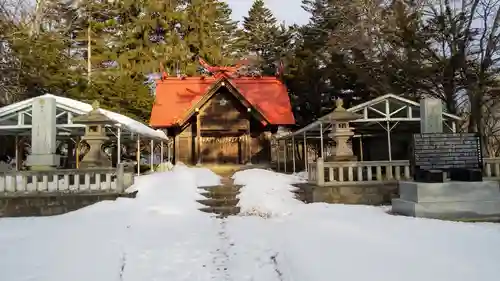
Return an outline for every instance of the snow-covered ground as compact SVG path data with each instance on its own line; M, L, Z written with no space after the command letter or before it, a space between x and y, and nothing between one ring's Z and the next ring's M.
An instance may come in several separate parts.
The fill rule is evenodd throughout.
M239 196L242 215L222 220L198 211L199 186L212 186L220 183L220 178L207 169L176 166L173 171L142 176L132 188L140 190L136 199L120 199L114 202L102 202L75 212L55 217L0 219L0 281L117 281L196 280L321 281L342 280L427 281L496 280L500 279L500 225L458 223L390 216L379 207L317 204L304 204L294 199L291 184L302 180L299 176L283 175L264 170L246 170L234 174L235 183L244 185Z

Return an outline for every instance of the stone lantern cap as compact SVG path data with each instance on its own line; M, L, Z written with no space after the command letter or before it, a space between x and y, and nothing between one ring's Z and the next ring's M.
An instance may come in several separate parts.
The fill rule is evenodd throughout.
M337 99L336 102L336 106L335 110L326 116L324 117L326 120L347 122L362 118L362 116L358 114L347 111L343 106L343 100L341 99Z
M95 125L111 125L115 123L117 123L116 122L108 117L100 111L100 106L98 101L94 101L92 105L93 110L84 115L79 116L75 117L72 119L73 123L77 124L81 124L88 125L86 124Z

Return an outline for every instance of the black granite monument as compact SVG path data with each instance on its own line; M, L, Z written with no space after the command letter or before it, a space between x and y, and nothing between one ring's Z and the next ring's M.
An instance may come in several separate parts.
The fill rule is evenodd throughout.
M435 183L444 182L444 177L445 171L449 176L451 181L458 181L475 182L482 181L483 168L480 136L475 133L427 133L423 134L414 134L412 146L413 150L411 162L411 166L413 173L413 178L415 182L422 182Z

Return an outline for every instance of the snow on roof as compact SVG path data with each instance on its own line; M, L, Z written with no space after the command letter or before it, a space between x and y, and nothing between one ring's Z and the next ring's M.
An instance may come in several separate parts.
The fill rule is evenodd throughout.
M156 130L140 122L128 117L115 112L103 109L99 110L110 119L116 122L130 131L146 137L163 140L167 140L168 139L165 133L160 130ZM87 114L93 109L90 104L64 97L48 94L46 94L39 97L54 98L56 101L57 106L78 114ZM6 106L0 109L2 112L6 112L22 108L32 103L35 98L31 98L23 101Z

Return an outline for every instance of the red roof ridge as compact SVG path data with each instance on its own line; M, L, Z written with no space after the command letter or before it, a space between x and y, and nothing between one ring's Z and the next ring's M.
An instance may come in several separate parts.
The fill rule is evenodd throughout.
M251 84L255 83L270 84L283 84L283 82L277 79L271 80L272 79L260 80L241 79L230 79L228 80L233 81L238 84Z
M200 84L211 84L215 81L217 81L217 79L188 79L184 80L178 79L167 80L163 79L165 80L157 80L156 83L159 84L169 83L170 84L175 84L179 83L180 84L184 84L187 82L195 83Z
M157 79L160 80L178 80L180 81L185 80L202 80L206 79L215 78L212 76L187 76L183 77L167 77L163 79Z
M205 77L201 76L194 76L190 77L168 77L163 79L159 79L155 82L159 83L167 81L171 82L175 81L182 82L187 80L194 81L216 81L220 79L225 78L228 80L243 81L252 81L277 82L282 83L282 81L275 77L252 77L244 76L230 77L224 76L220 77L208 76Z
M267 76L237 76L235 77L229 77L229 79L236 79L253 80L278 80L278 78L277 77Z

